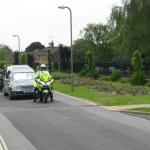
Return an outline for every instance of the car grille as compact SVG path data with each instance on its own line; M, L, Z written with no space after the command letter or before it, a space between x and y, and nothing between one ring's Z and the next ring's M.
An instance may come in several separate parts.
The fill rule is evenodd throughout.
M21 90L26 91L32 92L33 90L33 86L21 86Z

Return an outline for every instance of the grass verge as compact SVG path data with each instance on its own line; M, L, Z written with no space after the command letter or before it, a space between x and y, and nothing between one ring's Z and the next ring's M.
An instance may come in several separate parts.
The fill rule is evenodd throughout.
M80 98L82 98L95 103L99 105L112 106L126 105L139 104L150 104L150 95L134 96L129 96L123 95L119 96L106 93L102 92L98 92L93 90L91 90L84 86L80 86L76 87L75 88L74 92L71 92L71 90L70 85L64 84L62 84L59 80L55 82L54 86L55 90L56 90L63 93Z
M133 111L142 112L150 112L150 108L146 108L142 107L144 108L137 108L129 109L129 111Z

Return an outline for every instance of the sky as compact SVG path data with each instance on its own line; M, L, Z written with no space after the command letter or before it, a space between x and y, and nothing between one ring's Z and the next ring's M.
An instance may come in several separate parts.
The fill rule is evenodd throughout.
M0 44L6 44L14 51L18 49L18 38L11 36L15 34L19 35L20 39L21 51L24 51L26 47L30 45L33 42L40 42L46 46L53 40L55 46L59 45L60 43L69 47L70 43L70 14L68 9L58 9L58 6L62 6L62 5L70 7L72 11L72 25L73 41L80 37L80 31L90 23L98 24L99 23L106 23L110 15L112 6L121 5L121 0L0 0Z

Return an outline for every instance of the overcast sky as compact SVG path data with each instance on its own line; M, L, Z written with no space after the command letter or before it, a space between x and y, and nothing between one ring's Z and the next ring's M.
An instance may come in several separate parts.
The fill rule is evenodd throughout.
M16 37L12 37L13 34L19 34L21 41L21 50L24 50L30 43L38 41L47 46L49 42L53 40L56 47L60 43L66 45L70 44L70 29L69 25L70 21L69 16L69 12L67 9L61 10L63 9L58 9L58 6L63 5L70 7L72 11L73 31L73 41L79 37L80 30L84 28L87 24L92 23L106 23L111 11L112 6L117 5L121 5L121 0L0 0L0 43L5 44L9 46L14 50L18 50L18 41Z

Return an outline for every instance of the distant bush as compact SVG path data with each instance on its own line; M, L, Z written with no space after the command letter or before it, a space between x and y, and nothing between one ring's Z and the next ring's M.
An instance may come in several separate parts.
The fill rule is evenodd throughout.
M51 73L53 78L56 80L63 79L70 78L70 74L68 73L60 72L56 71L58 72L53 72Z
M121 73L118 71L113 71L110 78L112 82L113 81L116 81L121 78Z
M146 86L150 87L150 82L146 82L145 85Z
M100 80L105 81L110 81L110 79L111 81L110 76L102 76L100 79Z
M129 83L131 81L129 80L131 79L122 77L116 82L123 83Z

